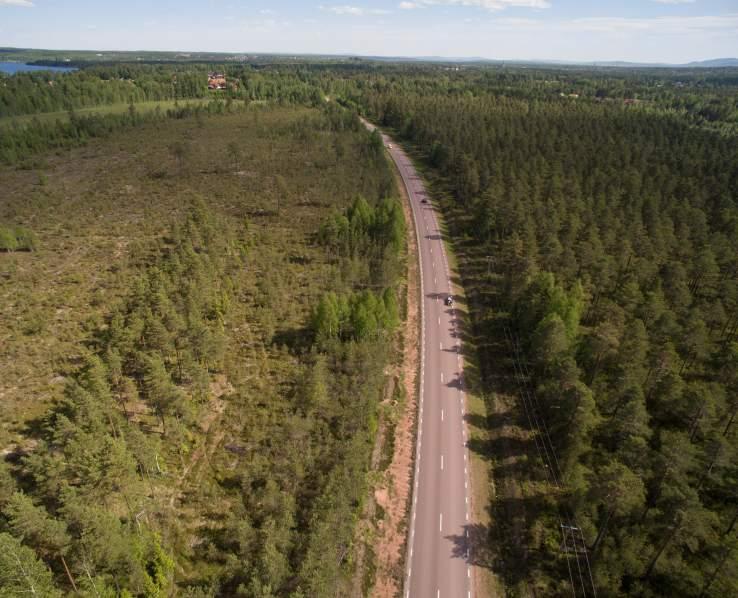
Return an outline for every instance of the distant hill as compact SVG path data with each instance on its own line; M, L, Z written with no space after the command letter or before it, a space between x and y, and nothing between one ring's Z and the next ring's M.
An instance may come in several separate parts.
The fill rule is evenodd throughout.
M720 58L716 59L701 61L691 62L683 66L692 67L738 67L738 58Z
M409 62L463 65L497 65L577 67L644 68L713 68L738 67L738 58L720 58L684 63L609 61L584 61L541 59L499 59L474 56L470 57L450 56L387 56L344 54L297 54L252 52L239 53L190 51L122 51L56 50L0 47L0 59L5 60L47 65L84 65L90 63L143 62L183 62L187 63L202 62L283 62L318 61L322 62L365 61L405 63Z
M720 58L708 60L677 64L675 63L657 63L639 62L617 61L599 61L587 63L568 63L571 64L582 64L601 67L641 68L645 67L668 68L710 68L733 67L738 67L738 58Z

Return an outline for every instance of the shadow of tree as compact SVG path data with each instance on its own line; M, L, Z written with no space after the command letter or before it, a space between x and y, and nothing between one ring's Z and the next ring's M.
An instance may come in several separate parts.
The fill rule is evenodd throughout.
M487 460L493 459L497 460L504 456L512 454L516 456L523 455L532 449L534 440L511 436L499 436L489 439L471 438L467 441L467 445L470 450Z
M286 346L293 352L300 352L309 349L312 340L310 331L305 328L278 329L272 337L271 341L274 346Z
M463 390L464 386L463 384L463 380L457 371L454 378L445 384L447 387L452 389Z
M489 526L481 524L466 524L463 529L463 533L458 535L449 535L445 538L453 543L452 554L453 558L457 558L464 559L469 565L481 567L488 569L493 569L495 557L493 552L490 548L492 540L491 530Z

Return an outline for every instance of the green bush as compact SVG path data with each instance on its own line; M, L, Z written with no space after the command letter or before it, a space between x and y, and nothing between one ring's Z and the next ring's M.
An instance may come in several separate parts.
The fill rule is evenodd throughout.
M36 248L36 238L34 233L28 229L21 227L9 227L0 225L0 251L8 252L19 251L34 251Z

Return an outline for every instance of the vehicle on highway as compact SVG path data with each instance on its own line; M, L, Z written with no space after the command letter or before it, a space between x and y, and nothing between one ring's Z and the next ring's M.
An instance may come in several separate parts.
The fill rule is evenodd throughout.
M427 204L428 203L427 199L423 198L420 202L423 204Z
M453 304L453 299L450 295L446 297L445 301L445 305L449 306Z

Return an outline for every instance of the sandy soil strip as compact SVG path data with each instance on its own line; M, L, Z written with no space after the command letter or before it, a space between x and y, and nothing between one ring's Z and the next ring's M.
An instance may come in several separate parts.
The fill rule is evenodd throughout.
M379 522L374 548L376 563L376 577L372 595L379 598L391 598L401 595L407 526L406 521L410 502L414 453L414 443L417 402L417 377L419 365L419 282L417 241L407 194L399 174L395 173L398 188L402 196L405 215L408 252L408 272L407 317L403 331L403 360L400 372L401 382L404 386L406 398L403 411L395 429L394 453L383 484L375 490L375 501L384 511L384 519Z

